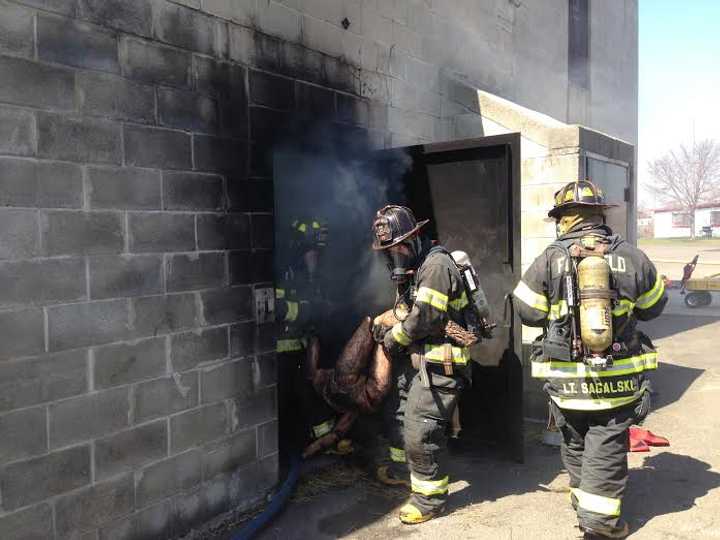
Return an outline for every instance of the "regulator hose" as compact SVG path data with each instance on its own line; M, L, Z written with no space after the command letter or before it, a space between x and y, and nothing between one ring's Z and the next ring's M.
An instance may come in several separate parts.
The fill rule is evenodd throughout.
M232 532L231 536L231 540L250 540L256 536L260 531L270 523L283 508L292 494L300 476L301 462L301 457L296 454L291 457L290 469L288 475L279 491L274 495L267 508L239 530Z

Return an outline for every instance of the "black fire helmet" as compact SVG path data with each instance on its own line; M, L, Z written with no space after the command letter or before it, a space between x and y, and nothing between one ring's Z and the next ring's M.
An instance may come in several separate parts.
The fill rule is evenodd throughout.
M576 207L597 207L604 209L618 206L615 204L609 204L605 203L603 194L601 189L596 186L589 180L577 180L569 183L554 194L554 205L547 215L551 218L558 218L565 210Z

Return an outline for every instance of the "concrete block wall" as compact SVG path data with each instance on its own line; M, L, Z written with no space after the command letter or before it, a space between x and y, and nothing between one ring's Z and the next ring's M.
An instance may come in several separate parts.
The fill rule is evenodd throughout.
M232 506L255 504L276 484L278 471L274 344L254 320L252 288L272 282L272 183L267 177L248 177L250 147L248 83L263 77L228 55L230 21L166 1L32 0L0 3L0 283L0 539L173 538ZM273 86L251 89L253 97L275 96ZM291 97L295 95L294 81L288 78Z
M337 147L363 150L442 140L474 133L479 107L472 87L478 87L562 119L566 113L565 34L567 15L565 0L548 3L461 0L452 4L415 0L0 0L0 309L0 538L174 538L230 507L255 505L276 483L278 471L273 327L256 323L252 300L253 289L272 285L273 195L271 150L278 141L301 139L305 129L320 119L331 124ZM629 115L625 112L594 127L623 137ZM464 80L468 85L446 84L448 78Z

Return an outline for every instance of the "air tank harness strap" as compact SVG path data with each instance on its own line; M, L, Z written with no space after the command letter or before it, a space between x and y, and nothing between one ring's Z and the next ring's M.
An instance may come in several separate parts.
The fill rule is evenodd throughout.
M596 243L594 248L588 249L574 242L568 249L570 256L575 258L593 256L604 256L607 251L610 244L603 242Z
M442 360L445 375L449 377L453 375L453 353L451 344L445 343L443 346L443 362Z

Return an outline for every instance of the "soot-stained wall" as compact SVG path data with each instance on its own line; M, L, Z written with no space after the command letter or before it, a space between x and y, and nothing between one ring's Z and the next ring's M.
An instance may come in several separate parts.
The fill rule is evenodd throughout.
M272 327L256 324L252 301L253 288L270 286L273 275L273 144L303 137L303 127L323 123L357 154L371 149L457 138L469 116L480 112L472 87L479 87L563 119L568 113L566 1L526 2L499 0L444 2L417 0L0 0L0 451L0 538L173 538L232 506L248 507L262 499L278 480L274 342ZM604 115L597 128L624 137L637 110ZM615 32L616 12L605 12L607 42L624 42ZM636 31L636 3L627 0L624 13L631 31ZM614 74L610 63L595 71ZM636 88L629 71L627 88ZM592 113L593 97L584 99ZM459 77L466 85L448 84Z
M248 507L260 501L277 482L278 470L274 343L272 326L256 324L252 300L253 288L273 284L273 222L272 147L303 136L302 127L321 123L359 149L386 145L384 109L376 111L360 90L358 65L257 31L261 22L275 28L286 6L268 2L216 1L174 3L161 0L1 0L0 5L0 326L0 538L161 538L182 536L191 528L232 507Z

